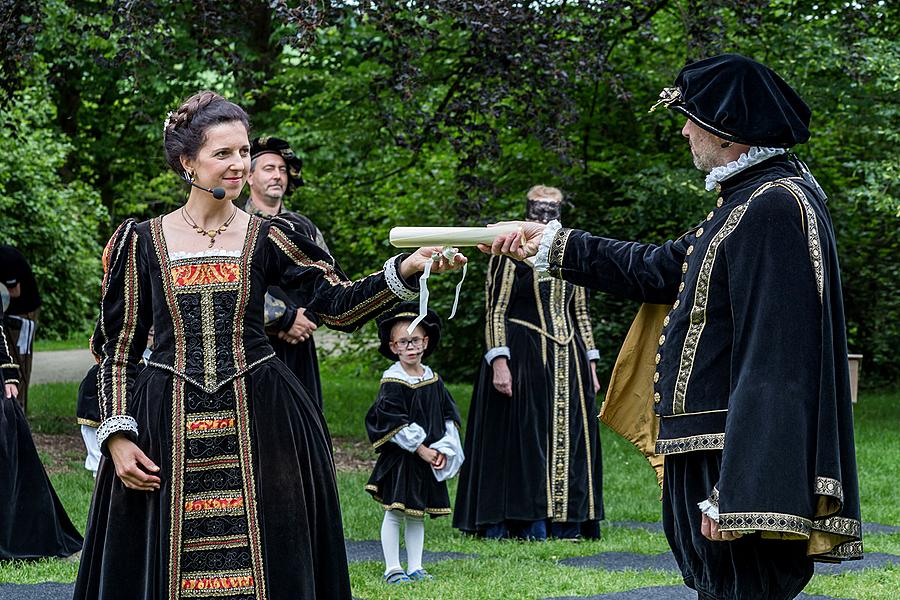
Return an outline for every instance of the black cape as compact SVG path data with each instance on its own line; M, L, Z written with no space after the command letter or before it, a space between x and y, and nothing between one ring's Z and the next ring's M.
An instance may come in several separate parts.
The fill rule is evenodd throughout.
M438 374L434 372L431 378L415 384L399 379L383 379L375 402L368 412L365 420L367 433L379 457L365 488L385 510L399 510L416 518L427 514L434 518L451 513L446 481L437 482L429 464L413 452L409 452L390 440L400 430L414 422L423 428L427 434L422 444L429 446L445 436L445 422L452 421L458 428L461 420L456 405Z
M661 418L656 453L680 458L665 461L664 513L669 539L686 579L708 592L733 597L727 570L717 569L712 558L739 546L705 541L698 533L700 514L696 503L706 500L718 509L721 530L758 532L744 540L744 545L760 538L803 541L801 578L811 574L811 559L829 561L861 558L862 550L859 501L843 303L835 237L822 192L794 159L781 155L751 166L722 182L719 199L707 219L677 239L658 246L609 239L561 228L552 243L549 258L550 272L571 282L645 302L674 305L659 335L654 382L656 413ZM737 569L746 562L733 557Z

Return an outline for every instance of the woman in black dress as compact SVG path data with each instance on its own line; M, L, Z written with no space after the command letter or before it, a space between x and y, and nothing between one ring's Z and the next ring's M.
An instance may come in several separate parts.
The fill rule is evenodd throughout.
M276 359L264 331L264 293L270 284L290 290L314 280L316 295L311 306L328 327L351 331L402 299L415 297L418 291L406 282L437 249L428 248L389 259L382 270L353 283L341 276L332 257L282 219L263 220L234 209L233 203L246 181L250 163L247 115L240 107L209 91L189 98L164 124L164 142L169 165L194 186L183 208L140 224L128 219L108 243L101 312L92 345L101 362L99 381L101 419L97 438L106 457L100 466L75 593L76 600L211 598L234 600L350 598L350 589L330 438L319 407L283 363ZM135 375L149 326L155 330L154 351L147 367ZM451 268L443 259L437 270Z
M38 456L25 415L16 399L18 384L18 368L11 358L3 328L0 326L0 560L66 557L80 550L83 540L71 522L59 500ZM0 307L0 322L4 316Z

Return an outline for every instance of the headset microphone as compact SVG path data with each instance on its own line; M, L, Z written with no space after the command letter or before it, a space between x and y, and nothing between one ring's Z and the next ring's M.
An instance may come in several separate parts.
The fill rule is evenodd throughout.
M216 199L223 199L226 193L224 189L219 187L210 189L201 186L195 183L189 178L185 176L185 180L192 186L205 191L209 193Z

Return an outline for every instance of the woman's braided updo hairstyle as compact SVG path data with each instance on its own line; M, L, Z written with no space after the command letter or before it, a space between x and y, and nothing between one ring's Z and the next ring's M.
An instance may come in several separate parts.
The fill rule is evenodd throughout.
M196 160L199 150L205 142L207 129L218 124L240 121L250 131L248 114L239 106L212 91L201 91L184 101L177 110L169 114L164 124L163 139L166 159L170 167L182 178L188 178L179 159L183 156Z

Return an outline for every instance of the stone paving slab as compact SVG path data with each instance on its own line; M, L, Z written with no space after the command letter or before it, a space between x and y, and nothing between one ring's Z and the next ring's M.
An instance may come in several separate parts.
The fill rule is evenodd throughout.
M74 592L74 584L68 584L47 582L45 583L29 585L15 584L0 584L0 600L72 600Z
M345 544L347 552L348 562L355 562L374 561L379 562L383 561L383 555L380 541L375 540L353 541L347 540ZM445 560L462 559L473 559L478 555L454 552L431 552L426 550L423 555L423 561L425 564L437 562ZM401 562L405 563L407 559L405 549L401 548L400 552Z
M620 592L588 596L571 596L551 598L545 600L697 600L697 593L685 586L660 586L656 587L641 588ZM853 599L838 599L827 596L815 595L816 596L801 593L796 600L855 600Z
M846 561L839 563L815 563L815 573L819 575L834 575L848 572L857 571L869 568L879 568L890 565L900 565L900 556L882 553L866 552L861 560Z

